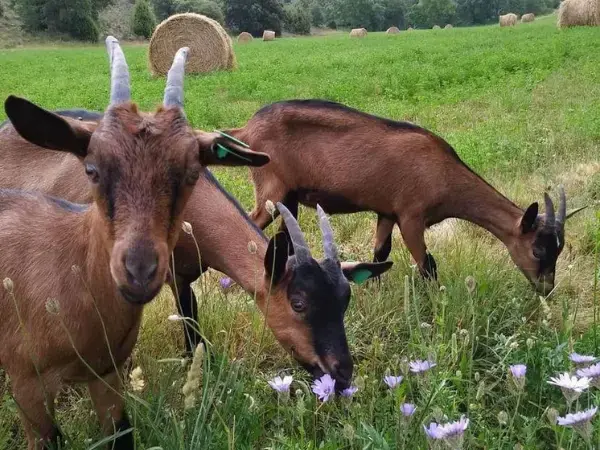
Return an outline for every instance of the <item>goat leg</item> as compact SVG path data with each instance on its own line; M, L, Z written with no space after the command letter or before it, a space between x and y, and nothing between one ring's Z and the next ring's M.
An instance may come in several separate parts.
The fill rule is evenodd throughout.
M101 379L97 379L88 383L88 388L96 413L101 425L103 432L109 435L118 433L131 428L131 426L124 408L123 387L121 377L122 367ZM134 444L133 433L130 432L116 438L112 443L108 444L108 448L114 450L134 450Z
M36 375L26 376L11 376L13 396L18 407L20 416L28 443L28 450L54 449L59 447L62 436L54 421L54 400L58 391L58 387L39 379Z

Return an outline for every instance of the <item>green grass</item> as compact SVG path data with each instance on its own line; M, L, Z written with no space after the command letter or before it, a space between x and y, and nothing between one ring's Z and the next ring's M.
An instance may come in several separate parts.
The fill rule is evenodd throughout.
M201 305L200 328L212 343L215 357L205 361L201 392L195 409L184 411L181 391L188 369L175 360L181 350L180 326L165 319L175 308L167 292L148 308L133 363L144 368L145 390L128 394L128 407L135 423L138 448L189 449L380 449L428 447L421 425L444 415L453 420L465 414L472 420L464 442L467 448L512 449L518 443L525 448L587 448L578 436L550 424L545 411L554 407L563 415L568 411L558 389L547 384L548 377L570 368L566 357L570 349L600 354L594 318L599 234L598 218L591 208L567 225L567 247L559 260L557 293L548 300L548 312L512 263L505 249L487 233L463 222L439 226L427 233L428 246L438 261L444 291L425 285L414 275L409 256L396 233L392 258L397 263L379 286L356 286L346 320L349 341L356 363L355 379L360 389L353 400L318 404L308 388L310 381L268 334L261 346L262 319L249 297L236 288L224 293L218 288L218 273L207 273L197 288ZM261 105L282 99L319 97L334 100L386 117L411 120L444 136L470 166L521 205L542 200L544 189L564 183L571 207L600 200L600 77L599 28L556 29L554 16L512 29L489 27L403 33L397 37L373 32L364 40L351 40L344 34L253 43L236 47L238 71L186 78L186 111L193 126L210 130L242 125ZM47 108L83 107L102 111L108 100L108 63L103 47L65 46L0 51L0 99L9 94L20 94ZM69 438L69 448L88 448L101 438L85 391L72 388L59 399L59 420ZM370 259L374 227L373 214L336 216L332 222L345 259ZM148 75L145 46L124 47L131 71L134 99L145 109L152 109L161 100L165 81ZM424 378L408 376L402 387L391 393L382 384L383 374L405 371L405 359L433 357L439 366ZM0 449L22 444L15 407L7 392L0 399ZM218 179L250 210L253 192L245 170L217 170ZM284 371L295 376L291 399L280 402L265 380ZM527 387L522 394L512 387L506 374L509 363L528 363ZM314 211L301 210L301 221L316 252L320 251ZM400 420L398 405L405 400L418 404L417 414L409 425ZM599 403L594 391L579 398L579 408ZM477 289L469 294L464 281L467 276L475 277ZM507 412L511 426L499 424L498 413ZM600 445L600 430L595 431L594 446Z

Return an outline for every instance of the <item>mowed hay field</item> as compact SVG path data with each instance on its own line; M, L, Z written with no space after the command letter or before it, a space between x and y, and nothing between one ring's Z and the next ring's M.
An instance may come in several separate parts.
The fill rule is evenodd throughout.
M600 355L600 329L596 328L599 227L596 203L600 198L600 28L557 29L555 15L511 28L485 27L393 34L369 33L367 38L355 40L342 33L324 37L280 39L235 46L239 70L186 78L186 113L193 126L209 130L242 125L261 105L290 98L325 98L390 118L409 120L440 134L454 147L463 160L521 207L542 199L546 188L556 200L558 184L565 185L569 207L594 205L567 222L567 244L558 262L556 293L544 300L535 294L513 263L504 247L487 232L464 222L448 221L428 231L427 243L438 264L441 287L421 282L396 230L391 257L396 265L376 284L356 286L346 318L347 334L355 360L355 384L360 388L353 398L319 403L310 391L310 378L281 350L264 325L252 298L235 287L223 292L216 271L205 274L195 286L200 302L200 328L209 342L211 357L205 360L195 408L184 410L182 389L189 364L181 363L182 342L181 323L166 320L176 309L168 289L149 306L131 365L143 368L143 389L127 388L128 407L139 449L361 449L428 448L422 424L469 417L464 448L498 449L589 448L574 432L548 420L549 407L563 414L599 404L597 391L586 392L568 409L559 389L547 383L549 377L570 369L569 351ZM82 107L102 111L108 102L108 62L103 46L72 46L0 51L0 98L17 93L47 108ZM85 389L68 389L58 400L58 420L72 449L98 448L102 438ZM367 213L334 217L332 221L343 259L371 260L376 216ZM133 97L143 109L152 109L162 98L165 80L149 76L145 46L124 46L132 77ZM7 382L0 374L0 449L19 448L25 444ZM221 183L250 211L254 194L245 169L214 170ZM322 254L314 210L300 209L301 223L316 254ZM290 399L278 398L266 380L283 373L294 375ZM508 365L517 363L528 364L525 390L515 389L508 376ZM408 375L406 360L432 358L438 365L424 376ZM390 391L381 380L387 374L407 376L399 388ZM410 422L402 418L399 407L405 401L418 405ZM600 420L596 420L591 445L600 446ZM383 196L386 191L386 179L376 179ZM476 289L468 288L464 280L472 275Z

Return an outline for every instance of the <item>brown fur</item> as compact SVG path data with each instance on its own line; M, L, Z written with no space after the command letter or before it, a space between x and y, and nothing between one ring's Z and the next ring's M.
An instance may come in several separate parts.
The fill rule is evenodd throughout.
M390 121L365 114L333 103L318 101L291 101L269 105L254 115L244 128L228 131L256 149L270 155L271 164L251 170L256 201L251 217L262 229L272 220L265 207L266 200L280 201L290 193L297 193L299 202L314 207L317 201L331 214L373 210L382 217L378 227L376 249L380 249L391 234L392 221L398 225L408 248L423 273L431 272L429 265L433 259L427 253L423 232L428 227L450 217L465 219L486 228L506 245L515 263L538 289L548 292L554 285L554 271L539 275L539 261L533 256L532 247L544 219L529 232L523 233L520 227L523 211L503 196L465 165L447 142L430 132L411 124ZM378 258L387 259L389 251Z
M141 319L142 305L124 301L120 290L129 283L123 267L124 253L137 245L140 237L151 242L158 254L159 266L153 283L159 290L166 277L169 257L179 232L182 210L193 186L179 190L172 206L170 193L161 188L172 170L183 173L194 165L201 166L192 145L196 140L178 110L162 110L153 115L140 115L133 104L112 107L90 138L85 159L106 171L112 167L119 167L120 176L112 194L115 206L113 218L108 211L109 197L94 183L93 202L86 211L73 211L40 194L2 191L0 195L0 237L2 244L0 255L0 275L12 279L14 291L1 290L0 294L1 336L0 363L13 381L13 392L24 422L30 450L51 439L54 427L52 413L44 404L51 405L63 383L89 382L91 394L101 417L112 408L114 417L120 417L123 405L119 391L98 389L98 376L107 378L107 382L118 389L117 374L130 354L136 341Z

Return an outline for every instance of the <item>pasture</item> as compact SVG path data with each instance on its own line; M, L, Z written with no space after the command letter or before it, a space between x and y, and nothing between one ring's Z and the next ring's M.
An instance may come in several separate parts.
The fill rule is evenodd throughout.
M464 448L517 449L600 447L600 420L589 445L571 430L550 421L555 409L560 416L599 404L597 390L586 391L569 409L559 389L547 383L550 377L571 369L569 352L600 355L597 298L600 217L593 206L566 223L566 246L559 260L555 293L540 299L514 265L502 244L486 231L464 222L448 221L431 229L425 239L438 264L440 285L424 284L413 267L396 229L391 257L395 263L379 284L355 285L345 324L355 363L356 395L320 403L310 389L311 380L277 344L266 328L252 298L235 286L223 291L218 281L222 275L211 270L195 285L199 301L199 328L209 343L194 407L185 410L182 390L190 363L183 362L181 323L166 319L177 311L168 288L148 306L131 367L140 367L143 374L127 386L128 409L139 449L361 449L428 448L422 424L467 416L470 421L464 440ZM522 208L542 198L546 188L556 200L558 184L564 184L569 208L600 201L600 77L599 28L556 29L554 15L508 29L497 26L416 31L397 35L371 33L364 39L350 39L346 33L234 45L239 66L236 71L186 78L185 109L192 126L206 130L240 126L263 104L291 98L323 98L338 101L376 115L414 122L443 136L466 163ZM108 62L103 46L63 45L0 51L0 99L15 93L50 109L78 107L102 111L108 99ZM71 388L58 398L58 417L70 449L101 448L102 440L87 392ZM343 260L371 260L376 215L367 213L333 217L332 222ZM132 77L133 97L147 111L162 94L165 80L151 78L147 66L147 46L124 46ZM20 448L24 445L16 408L8 392L8 382L0 373L0 448ZM216 178L250 211L254 195L246 169L215 169ZM301 208L300 221L316 255L322 253L315 211ZM290 397L279 396L267 383L274 375L294 375ZM508 376L508 366L519 363L528 364L525 389L516 389ZM408 360L432 359L438 366L419 376L407 373ZM398 388L390 390L381 379L387 374L406 376ZM403 401L417 404L416 413L407 421L399 410ZM373 180L385 193L386 179Z

